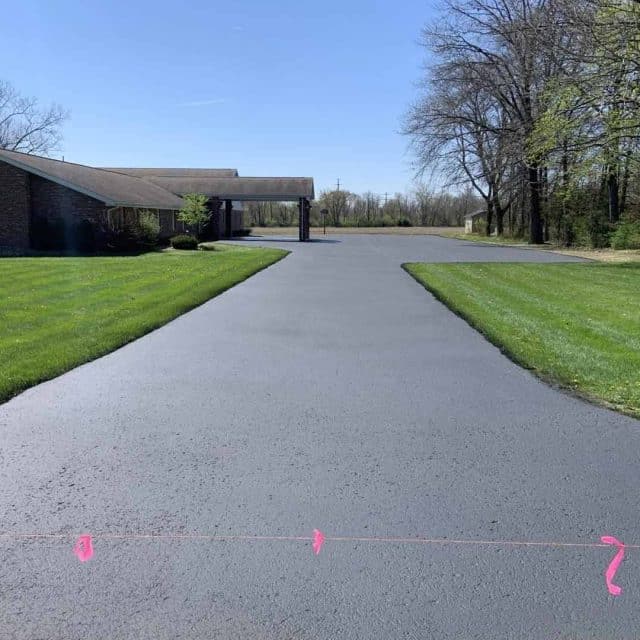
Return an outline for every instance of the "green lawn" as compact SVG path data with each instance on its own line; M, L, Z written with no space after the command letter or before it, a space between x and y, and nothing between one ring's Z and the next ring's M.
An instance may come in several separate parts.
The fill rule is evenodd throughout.
M507 264L503 263L427 264L404 264L405 269L446 305L469 322L514 360L547 380L572 390L582 396L628 414L640 417L640 264Z
M127 257L0 258L0 401L5 401L22 390L106 353L162 325L181 314L199 305L287 255L286 251L217 245L215 251L170 251Z

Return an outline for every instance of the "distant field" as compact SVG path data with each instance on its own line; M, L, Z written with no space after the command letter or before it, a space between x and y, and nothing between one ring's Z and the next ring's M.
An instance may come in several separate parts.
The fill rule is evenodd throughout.
M223 246L217 245L215 251L170 251L127 257L0 258L0 402L37 383L49 379L83 363L105 354L177 317L284 257L288 253L281 250Z
M327 235L366 234L407 235L437 235L456 236L464 233L464 227L326 227ZM298 227L253 227L251 236L279 235L286 236L298 236ZM312 237L318 237L323 235L323 228L312 227L310 231Z
M408 264L403 267L439 299L481 332L515 361L546 379L592 400L640 418L640 264L631 262L624 264L582 263L572 264L512 264L506 263Z

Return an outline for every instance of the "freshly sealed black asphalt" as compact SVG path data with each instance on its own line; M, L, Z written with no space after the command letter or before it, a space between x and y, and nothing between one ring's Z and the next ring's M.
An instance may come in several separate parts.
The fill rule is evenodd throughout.
M624 590L617 599L607 593L603 572L615 554L615 548L401 543L384 541L327 541L317 557L306 540L209 540L191 535L310 537L317 527L328 537L409 538L597 543L604 533L639 545L640 423L557 392L514 364L417 284L400 266L407 261L547 261L563 259L558 255L427 237L345 236L307 244L253 241L292 250L286 259L153 333L113 353L30 390L0 407L0 533L0 595L0 639L246 639L553 639L640 638L640 550L629 549L615 580ZM95 535L93 559L81 564L71 551L77 534ZM14 537L31 533L68 534L68 539ZM107 538L103 535L175 535L171 538Z

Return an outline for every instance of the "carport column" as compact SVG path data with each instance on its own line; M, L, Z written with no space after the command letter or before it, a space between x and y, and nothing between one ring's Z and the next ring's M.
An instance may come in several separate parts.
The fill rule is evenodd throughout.
M304 240L308 241L310 237L310 204L309 200L305 198L303 202L304 206Z
M225 238L232 238L232 218L233 204L231 200L225 200L225 221L224 219L225 224L224 229L225 227Z
M299 241L305 241L304 234L304 212L305 214L304 198L299 198Z

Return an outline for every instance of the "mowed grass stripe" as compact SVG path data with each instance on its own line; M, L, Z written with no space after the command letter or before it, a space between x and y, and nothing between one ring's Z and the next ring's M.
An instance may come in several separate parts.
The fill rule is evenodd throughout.
M287 255L285 250L219 246L216 251L155 253L131 257L56 258L9 258L0 260L0 401L4 401L22 390L102 355L158 327L231 287Z
M567 350L572 350L575 357L591 357L591 350L585 347L593 346L597 348L602 341L608 340L607 349L619 350L621 344L611 340L610 336L597 334L584 320L584 315L579 316L583 325L581 331L574 334L565 332L567 321L565 312L556 305L545 304L545 300L537 299L529 293L523 294L511 288L493 282L487 283L488 299L485 303L489 306L501 301L502 326L509 330L512 326L515 338L533 343L523 345L524 350L537 350L540 344L547 344L560 336L565 343L560 357L555 359L553 351L549 351L541 362L546 362L556 367L565 367L564 358ZM472 295L476 291L482 291L482 283L477 281L477 274L471 274L465 284L467 295ZM534 319L537 312L545 313L546 319L544 326L539 326ZM552 368L548 366L543 368L543 372L552 373ZM574 369L569 361L567 374ZM527 288L527 283L521 283L523 289ZM626 353L626 346L621 350Z
M563 269L563 265L549 265L549 268L537 274L535 278L530 281L522 278L520 268L527 265L512 265L512 269L506 273L503 280L495 285L500 286L512 286L516 284L515 292L529 293L537 299L540 288L545 288L548 293L543 303L550 307L555 306L564 310L565 302L568 295L573 298L573 303L577 309L594 313L596 317L603 312L607 320L605 327L610 327L614 324L626 325L624 318L612 318L606 313L612 304L616 304L621 294L636 295L632 285L632 279L621 277L624 273L619 274L615 290L610 290L610 277L603 281L599 272L591 270L585 271L581 269L581 265L572 265L569 270ZM562 274L571 273L571 282L568 288L554 289L557 284L557 270L555 266L559 266ZM581 294L584 289L583 285L588 283L590 289L596 292L597 296L583 297Z
M542 278L532 281L524 281L516 268L517 273L505 274L504 279L497 282L486 282L486 292L497 299L510 300L509 308L520 310L524 309L531 312L541 308L547 313L548 320L544 328L548 334L562 329L566 323L566 309L567 293L553 293L554 281L549 278ZM589 299L573 296L573 310L580 318L583 331L574 335L578 345L583 345L585 340L599 342L605 339L609 340L611 349L626 348L635 341L637 348L640 344L638 337L629 336L627 330L628 321L621 317L618 323L604 313L611 304L616 304L616 298L609 296L609 290L601 292L602 299L612 298L607 305L593 302L594 296ZM486 277L474 272L470 277L467 287L483 287ZM551 287L547 296L542 300L538 294L539 290Z
M567 323L566 310L567 294L563 292L555 294L551 289L544 299L540 299L538 293L540 289L555 286L552 278L541 278L531 281L524 280L517 268L520 265L514 265L516 273L505 273L504 278L497 282L488 280L485 272L466 273L466 283L462 286L470 296L476 291L485 291L482 297L483 303L491 304L498 300L509 300L510 303L505 313L509 313L509 309L519 310L525 307L529 312L542 307L548 315L549 320L545 328L549 333L561 328ZM607 308L616 303L615 297L606 305L593 303L585 299L573 298L574 311L580 315L584 331L580 335L579 343L582 344L586 336L595 340L610 339L612 348L617 348L623 338L626 344L630 339L640 345L637 337L629 337L627 330L628 321L623 318L617 323L607 317L599 319ZM526 317L520 320L523 326L527 325Z
M640 418L640 272L640 264L513 264L505 263L429 264L414 263L403 266L409 273L452 309L479 330L513 359L546 379L591 399Z

